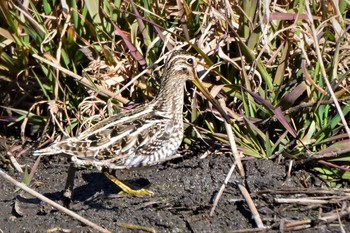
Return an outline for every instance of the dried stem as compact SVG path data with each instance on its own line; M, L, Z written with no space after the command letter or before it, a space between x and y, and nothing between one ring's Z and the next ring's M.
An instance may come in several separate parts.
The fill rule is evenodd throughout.
M68 209L49 199L41 194L21 183L16 180L7 174L1 169L0 170L0 176L2 177L16 186L22 189L35 197L48 204L60 211L74 218L92 228L97 231L104 233L110 233L112 232L99 226L83 217Z

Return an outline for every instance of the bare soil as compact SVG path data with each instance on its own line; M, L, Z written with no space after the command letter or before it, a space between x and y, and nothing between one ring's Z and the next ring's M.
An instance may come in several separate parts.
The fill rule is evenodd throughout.
M291 177L287 178L287 163L275 161L254 159L243 161L246 173L245 180L241 179L235 171L226 187L213 216L208 215L213 207L213 202L232 164L233 160L229 154L212 154L201 160L202 151L193 151L182 158L173 160L157 166L142 169L118 171L118 178L138 186L150 185L148 188L156 194L151 197L138 197L118 194L119 189L102 174L94 170L79 170L76 175L76 180L73 201L69 208L77 213L113 232L146 232L153 229L158 232L227 232L237 230L245 230L256 227L250 211L237 186L238 183L245 185L250 193L264 223L269 228L268 232L276 232L288 222L309 219L316 220L322 211L327 212L340 208L340 204L326 205L316 205L280 204L275 202L276 197L309 197L303 191L318 187L322 182L309 173L299 170L293 170ZM66 232L70 230L74 232L96 232L88 227L32 197L19 193L14 193L15 187L0 177L1 190L0 195L0 232ZM31 183L31 187L54 201L61 203L62 191L64 187L69 163L63 157L53 156L43 159ZM330 224L323 224L318 221L313 221L308 225L302 224L303 232L340 232L344 230L350 232L349 218L344 217L340 221L334 221ZM18 180L22 180L22 175L0 161L1 169ZM16 158L20 164L27 164L31 167L35 161L29 154ZM5 150L1 150L1 156L6 156ZM132 223L137 230L130 228ZM295 194L287 192L293 189ZM299 193L295 193L296 190L303 190Z

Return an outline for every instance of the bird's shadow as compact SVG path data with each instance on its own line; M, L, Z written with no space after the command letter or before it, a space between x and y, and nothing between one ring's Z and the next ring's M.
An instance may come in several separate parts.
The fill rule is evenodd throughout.
M102 205L97 204L96 200L107 198L112 198L123 190L120 188L106 177L106 176L99 172L92 172L81 175L86 182L86 184L80 186L76 185L74 186L73 193L72 204L77 203L82 203L91 207L98 208L102 208ZM136 178L138 179L122 180L120 181L131 187L136 189L148 187L150 184L149 180L142 178ZM48 193L44 194L44 195L52 200L57 201L61 201L63 196L64 188L62 190L55 192ZM75 180L76 182L78 178L76 176ZM64 187L64 184L61 186Z

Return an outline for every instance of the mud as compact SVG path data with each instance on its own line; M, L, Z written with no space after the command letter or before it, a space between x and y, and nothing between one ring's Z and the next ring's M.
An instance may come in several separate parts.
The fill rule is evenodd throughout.
M209 214L213 206L213 202L232 164L233 160L229 154L219 154L213 153L200 160L203 151L195 151L181 158L166 162L165 164L143 169L118 171L119 179L138 186L148 185L148 189L156 194L151 197L139 197L117 194L120 190L102 174L95 170L79 170L76 175L76 180L73 201L69 207L80 215L113 232L146 232L153 229L159 232L224 232L247 229L256 227L250 211L237 186L238 183L246 186L251 195L265 226L269 227L269 232L277 232L283 223L289 220L301 220L307 218L316 219L321 208L308 208L274 203L274 198L282 195L261 193L265 190L279 190L305 188L304 176L311 176L302 170L293 172L291 177L287 177L287 167L285 162L252 159L243 161L246 173L246 179L242 180L235 171L228 183L212 217ZM15 187L1 178L0 209L0 232L65 232L70 230L74 232L96 232L90 228L30 196L23 194L14 193ZM42 160L30 186L52 200L60 203L69 164L66 159L53 156ZM340 224L337 220L331 224L315 224L301 232L341 232L341 229L350 230L349 218L343 218ZM22 179L20 174L4 164L0 163L3 170L18 180ZM28 155L17 158L20 164L33 165L34 159ZM311 182L310 187L316 188L318 182ZM21 212L20 215L14 207L15 202ZM129 228L132 223L137 230Z

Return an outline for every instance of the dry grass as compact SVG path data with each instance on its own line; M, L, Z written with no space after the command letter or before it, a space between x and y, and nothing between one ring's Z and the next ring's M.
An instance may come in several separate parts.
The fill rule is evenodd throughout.
M207 64L212 67L203 80L213 96L224 101L226 110L233 121L232 128L239 148L245 156L269 159L279 157L294 161L316 171L331 184L350 179L348 167L350 135L348 124L350 107L349 92L349 25L347 1L331 2L317 1L313 2L279 1L271 3L247 0L244 5L237 1L172 1L168 2L158 1L101 1L98 7L96 1L72 1L72 5L66 6L48 1L29 1L27 6L13 0L0 2L2 23L0 29L0 74L2 106L1 119L7 127L18 127L24 143L28 137L43 135L40 140L47 143L60 135L72 135L96 121L134 106L133 103L145 103L155 96L159 82L159 68L166 53L173 48L188 49L202 57ZM229 148L228 139L221 115L197 92L190 88L186 97L186 144L191 145L199 139L220 141L223 152Z

